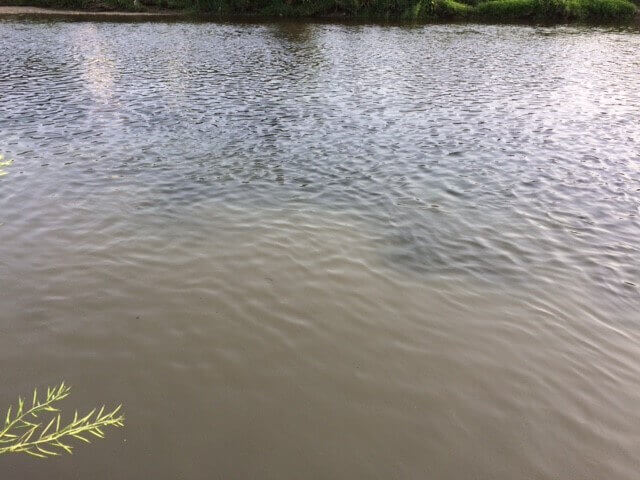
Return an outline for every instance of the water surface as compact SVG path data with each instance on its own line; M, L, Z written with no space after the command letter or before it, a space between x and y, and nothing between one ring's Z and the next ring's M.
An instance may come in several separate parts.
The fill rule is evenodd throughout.
M64 379L75 387L68 408L124 403L127 427L72 455L42 462L31 458L3 457L0 466L5 478L281 479L285 478L610 479L637 479L640 466L640 38L634 31L465 25L415 27L305 24L135 24L2 21L0 33L0 154L13 161L0 181L0 407L38 387Z

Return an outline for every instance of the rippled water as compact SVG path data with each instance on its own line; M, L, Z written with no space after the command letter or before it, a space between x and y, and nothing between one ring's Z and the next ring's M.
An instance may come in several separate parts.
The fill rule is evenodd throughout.
M638 479L640 466L640 36L636 32L578 28L499 27L472 25L410 27L306 24L183 24L37 23L0 21L0 155L13 160L0 179L0 407L40 386L64 379L75 387L68 407L124 403L127 427L74 454L45 462L6 456L0 462L4 478L298 479L302 478L593 479Z

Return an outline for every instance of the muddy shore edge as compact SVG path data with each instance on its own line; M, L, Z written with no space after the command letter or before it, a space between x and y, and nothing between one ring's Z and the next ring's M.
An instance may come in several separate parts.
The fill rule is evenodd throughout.
M171 11L137 12L115 11L91 11L52 9L45 8L21 6L0 6L0 18L4 18L19 17L37 19L37 18L92 20L115 20L120 21L122 20L141 21L185 19L193 17L187 13Z

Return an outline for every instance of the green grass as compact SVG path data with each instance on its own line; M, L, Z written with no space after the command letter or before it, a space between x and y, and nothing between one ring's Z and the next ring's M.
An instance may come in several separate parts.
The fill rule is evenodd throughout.
M474 10L473 6L453 0L439 0L435 6L435 16L439 19L464 19L470 16Z
M592 20L615 21L621 18L632 18L637 12L637 7L629 2L622 0L583 0L579 2L579 18L583 20Z
M568 22L572 21L595 22L629 21L635 18L638 8L628 0L440 0L142 0L145 6L134 6L134 0L0 0L0 4L24 5L85 10L150 10L160 8L226 17L239 16L314 17L329 17L334 16L354 18L411 21L458 20L476 20L494 22Z
M492 0L490 1L481 3L476 6L474 12L479 17L488 19L499 18L506 21L511 20L517 20L529 18L534 16L536 9L536 4L539 0Z
M637 11L636 7L627 0L492 0L480 3L475 7L475 13L480 19L506 21L521 21L525 20L561 22L572 21L603 21L628 20L633 18Z

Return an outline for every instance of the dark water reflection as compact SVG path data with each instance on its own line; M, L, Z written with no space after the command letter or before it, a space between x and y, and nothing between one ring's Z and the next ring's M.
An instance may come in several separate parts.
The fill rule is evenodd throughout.
M1 460L9 478L489 478L636 479L640 468L640 153L640 36L635 32L579 28L494 27L477 25L401 27L294 24L145 24L0 22L0 154L14 161L0 178L0 402L62 378L75 386L78 405L124 402L129 425L98 445L46 463L17 458Z

